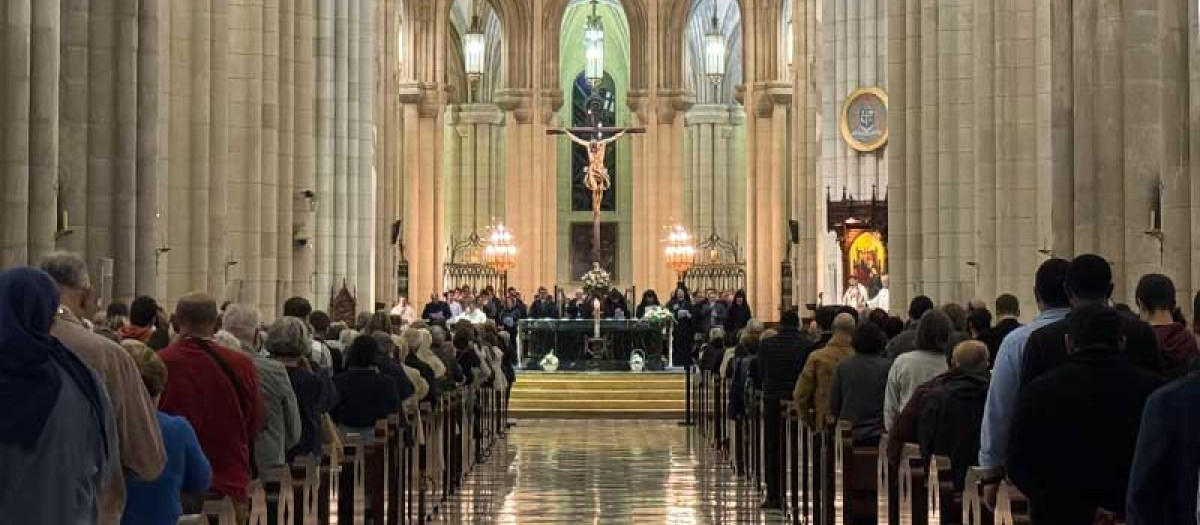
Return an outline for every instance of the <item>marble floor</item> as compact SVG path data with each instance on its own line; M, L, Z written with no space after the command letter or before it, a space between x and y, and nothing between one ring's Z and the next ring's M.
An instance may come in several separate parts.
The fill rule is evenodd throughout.
M699 442L691 430L672 421L551 420L522 420L493 454L492 458L469 476L464 489L434 521L449 524L721 524L785 523L781 514L758 512L759 497L748 483L740 480L708 450L696 450Z

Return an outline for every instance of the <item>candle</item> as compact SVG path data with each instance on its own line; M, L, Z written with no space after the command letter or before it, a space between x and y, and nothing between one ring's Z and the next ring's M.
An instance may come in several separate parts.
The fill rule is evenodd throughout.
M601 313L600 310L600 302L598 299L594 299L593 304L594 335L594 338L600 338L600 332L599 321Z

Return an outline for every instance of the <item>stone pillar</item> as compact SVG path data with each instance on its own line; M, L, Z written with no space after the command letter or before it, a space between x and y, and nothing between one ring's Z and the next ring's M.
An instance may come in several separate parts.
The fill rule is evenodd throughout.
M673 222L686 220L683 214L684 184L683 152L685 129L684 113L695 103L692 96L676 90L665 90L651 93L630 92L630 106L637 118L636 125L647 128L646 134L632 136L634 176L632 215L632 277L629 281L642 289L669 290L674 288L676 277L666 264L663 248L664 231Z
M503 216L507 227L515 233L519 250L518 265L509 273L509 285L523 291L534 290L539 286L552 286L557 280L558 259L557 252L558 231L557 216L557 150L554 137L547 136L544 129L555 124L552 118L561 106L561 95L556 92L541 92L536 95L528 90L508 90L497 93L495 97L498 105L505 113L505 121L501 130L504 136L503 176L502 185L504 194L508 196L503 202Z
M819 161L828 131L827 122L836 120L836 112L830 113L828 107L823 105L824 90L818 80L828 74L827 62L821 60L821 52L828 48L820 46L828 27L819 16L818 0L792 0L793 41L784 44L793 46L793 63L789 73L793 89L790 164L789 219L797 221L799 228L798 244L791 247L793 270L793 301L797 306L817 302L818 296L832 276L826 275L826 239L828 227L825 190Z
M778 319L782 296L781 285L781 267L786 258L786 246L790 174L788 151L788 106L791 102L791 85L783 82L757 82L746 86L744 99L747 110L747 204L746 208L748 295L755 317L769 321Z
M717 232L725 240L743 240L745 236L745 165L741 161L745 116L740 106L706 104L694 106L686 114L686 131L684 157L687 161L685 169L685 194L682 201L683 217L680 218L698 240Z
M455 147L448 162L447 199L445 208L446 234L460 238L475 232L483 236L494 220L506 220L504 179L500 170L502 166L500 153L502 145L504 114L498 106L491 104L466 104L457 106L453 112L454 120L448 127ZM522 193L515 193L518 202ZM528 232L519 232L522 237Z
M420 297L442 290L441 273L447 238L444 229L444 220L438 210L444 196L440 151L443 145L443 110L446 93L441 90L434 91L414 84L400 84L400 100L403 105L404 147L404 193L401 201L405 219L406 238L409 242L410 291Z

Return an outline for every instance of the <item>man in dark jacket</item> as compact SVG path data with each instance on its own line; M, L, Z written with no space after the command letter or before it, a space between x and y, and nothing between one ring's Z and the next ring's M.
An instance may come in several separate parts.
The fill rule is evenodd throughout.
M1068 262L1066 281L1064 285L1073 309L1089 305L1106 304L1111 296L1113 289L1111 265L1103 258L1093 254L1083 254ZM1068 323L1067 318L1034 330L1026 344L1020 383L1023 387L1028 385L1034 380L1059 366L1067 360L1068 354L1065 341Z
M813 348L812 342L799 331L800 318L795 311L787 311L781 317L778 334L761 343L757 361L764 397L764 430L767 495L761 508L782 509L781 468L784 459L781 453L783 434L781 408L781 400L791 398L797 380Z
M1019 320L1020 312L1020 306L1019 299L1013 295L1005 293L997 297L995 304L997 321L993 327L982 334L978 339L984 342L988 346L990 366L994 366L1000 345L1008 334L1022 325Z
M1011 432L1009 459L1009 475L1020 490L1030 498L1034 525L1059 525L1090 524L1098 508L1123 514L1134 450L1145 401L1161 383L1159 376L1135 367L1118 347L1121 338L1120 315L1113 309L1094 303L1076 308L1068 317L1068 357L1064 363L1024 386L1020 393Z
M1189 524L1196 518L1197 502L1197 473L1200 467L1200 412L1200 371L1175 381L1160 389L1150 396L1145 405L1130 477L1126 509L1128 525Z
M988 360L988 348L980 341L964 341L954 349L952 357L952 369L944 379L941 387L933 391L924 399L918 421L918 440L924 458L935 455L948 456L951 461L951 476L956 490L962 491L966 472L969 467L977 465L982 421L989 385Z
M920 295L913 298L910 302L908 313L909 320L904 331L889 341L887 348L887 356L893 359L904 353L913 350L915 346L918 322L925 312L934 308L934 303L928 296Z
M531 307L529 317L533 319L557 319L559 316L558 308L554 298L550 296L545 287L539 287L537 295Z
M452 316L451 310L449 304L436 294L432 294L430 301L424 308L421 317L433 324L445 324Z
M1178 378L1190 371L1199 353L1196 338L1184 323L1176 323L1172 315L1176 307L1176 290L1172 280L1167 276L1160 274L1147 274L1140 279L1136 289L1136 300L1144 320L1150 323L1158 341L1165 376L1169 381Z

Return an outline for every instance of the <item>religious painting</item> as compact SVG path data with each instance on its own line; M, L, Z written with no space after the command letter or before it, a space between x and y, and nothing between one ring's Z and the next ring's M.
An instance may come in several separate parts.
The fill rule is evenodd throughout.
M879 87L870 87L857 90L846 98L842 111L840 127L843 138L850 147L860 152L872 152L882 147L888 141L888 102L886 93Z
M847 271L846 278L853 276L868 289L871 297L883 287L882 278L887 272L887 252L880 233L873 231L860 231L850 242L846 252L847 260Z
M593 224L589 222L575 222L570 224L569 235L569 254L571 273L573 280L593 269L592 258ZM601 267L610 274L614 281L618 278L617 266L619 245L618 224L614 222L601 222L600 227L600 247Z
M606 74L601 84L599 104L589 107L588 100L592 93L593 87L582 72L573 83L572 96L572 125L578 127L591 126L589 112L599 112L601 125L606 126L616 126L616 86L611 76ZM592 211L592 191L586 186L585 177L590 160L587 147L579 144L572 144L571 175L572 179L571 192L572 211ZM604 163L608 171L611 187L616 187L617 154L618 144L612 143L607 145L604 157ZM608 191L603 194L600 210L606 212L616 211L616 191Z

